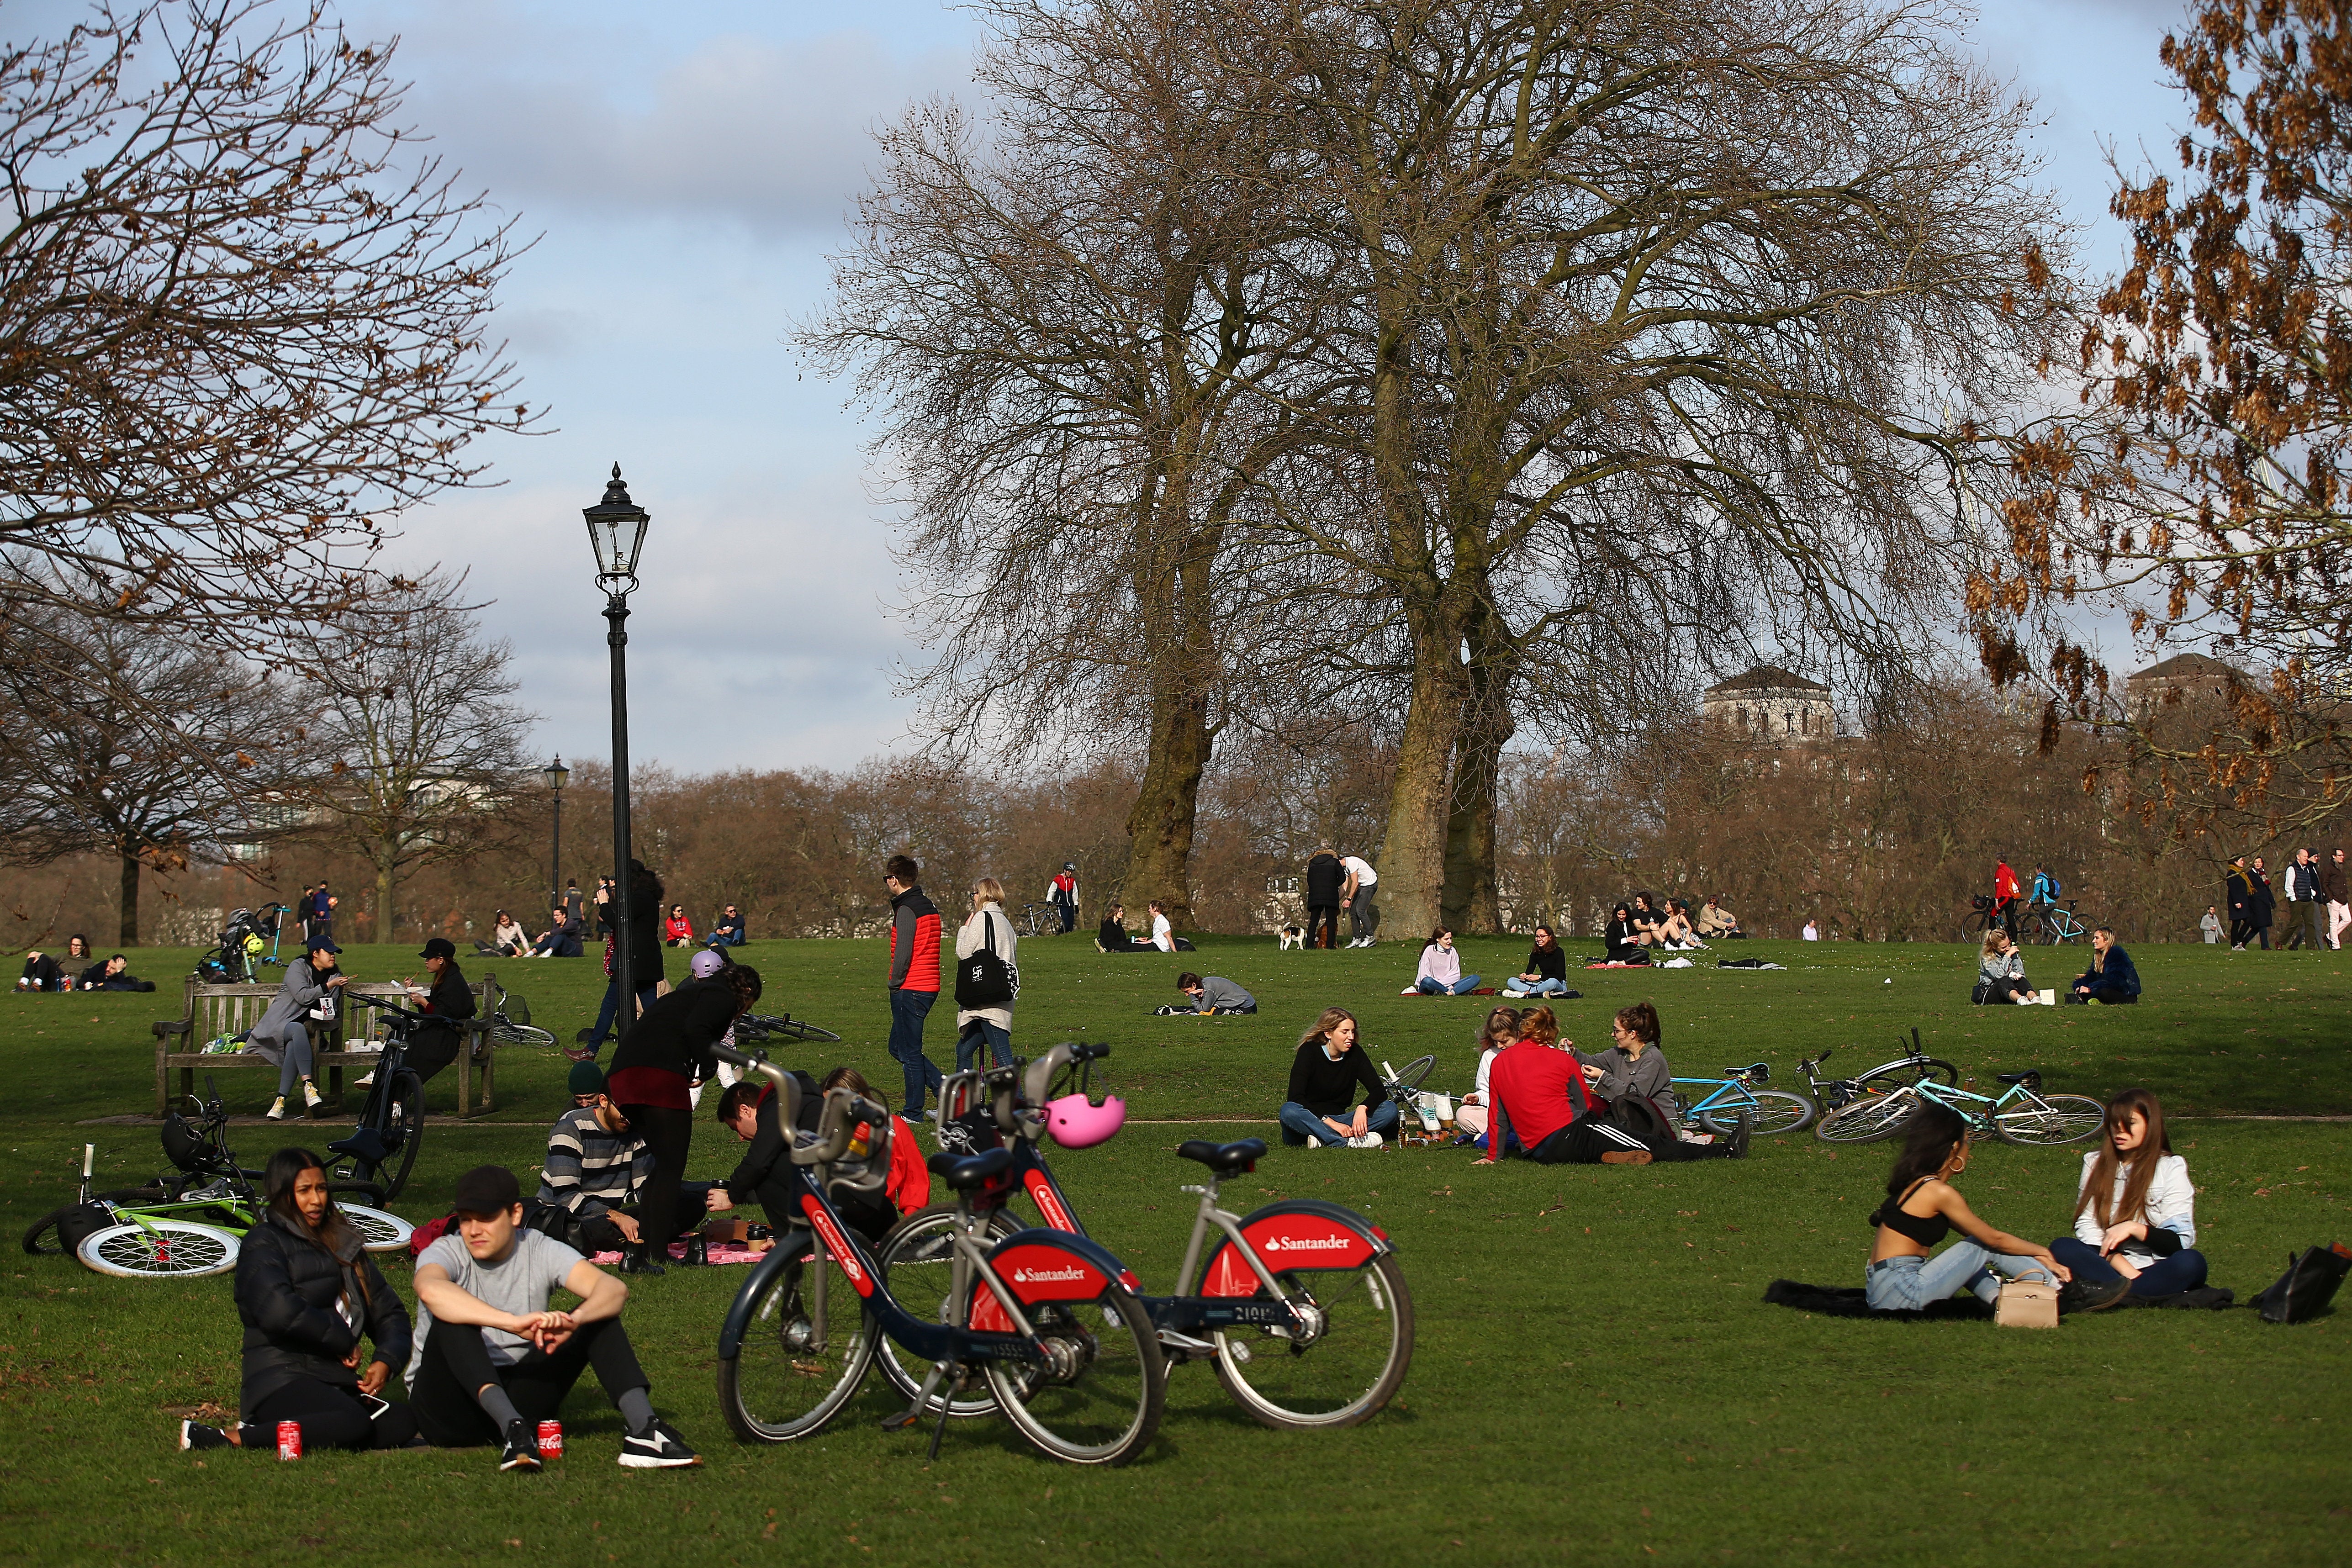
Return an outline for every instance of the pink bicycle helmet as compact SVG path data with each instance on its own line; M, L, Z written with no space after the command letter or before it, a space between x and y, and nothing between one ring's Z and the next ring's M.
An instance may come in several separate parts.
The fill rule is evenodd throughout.
M1084 1093L1072 1093L1046 1103L1047 1127L1056 1143L1066 1149L1097 1145L1113 1136L1122 1127L1127 1109L1123 1099L1108 1095L1100 1104L1094 1103Z

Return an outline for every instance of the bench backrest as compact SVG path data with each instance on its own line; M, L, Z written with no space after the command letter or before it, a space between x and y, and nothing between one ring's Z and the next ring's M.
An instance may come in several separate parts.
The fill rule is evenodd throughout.
M277 984L224 984L202 982L191 976L185 983L184 1017L190 1024L187 1050L199 1051L215 1038L241 1033L257 1023L280 988ZM319 1049L331 1051L373 1038L380 1016L375 1001L390 1001L405 1005L405 991L394 982L353 982L344 987L341 1027L319 1032L313 1043ZM497 982L488 973L468 986L483 1013L488 1011L483 1002Z

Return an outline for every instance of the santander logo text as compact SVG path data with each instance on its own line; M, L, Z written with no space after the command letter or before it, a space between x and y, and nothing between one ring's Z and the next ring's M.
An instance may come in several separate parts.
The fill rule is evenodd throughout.
M1017 1269L1012 1277L1015 1282L1029 1283L1071 1281L1085 1281L1089 1277L1087 1270L1081 1267L1072 1267L1067 1269L1053 1270L1031 1268Z
M1270 1237L1262 1245L1265 1252L1349 1249L1360 1244L1354 1237L1346 1235L1321 1237Z
M830 1217L814 1198L804 1197L802 1204L814 1227L824 1240L826 1247L861 1296L870 1294L874 1285L862 1268L854 1250L843 1237Z
M1028 1173L1025 1185L1041 1215L1051 1228L1071 1233L1076 1228L1067 1211L1043 1174L1034 1170Z

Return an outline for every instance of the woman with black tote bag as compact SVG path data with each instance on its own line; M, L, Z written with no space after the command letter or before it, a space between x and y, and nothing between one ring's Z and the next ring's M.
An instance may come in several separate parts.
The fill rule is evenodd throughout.
M1017 934L1003 911L1004 891L999 880L989 876L976 883L971 897L972 912L957 935L955 994L958 1009L957 1071L970 1071L984 1040L993 1065L1011 1065L1010 1031L1019 980L1016 964Z

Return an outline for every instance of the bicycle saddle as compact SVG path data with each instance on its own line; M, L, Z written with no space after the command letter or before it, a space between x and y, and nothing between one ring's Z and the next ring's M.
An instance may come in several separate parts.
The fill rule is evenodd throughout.
M1267 1145L1263 1139L1250 1138L1228 1144L1217 1145L1205 1140L1188 1140L1179 1145L1176 1152L1180 1157L1201 1163L1221 1177L1254 1170L1255 1162L1267 1153Z
M978 1155L968 1155L944 1151L932 1155L927 1162L929 1171L940 1177L952 1189L969 1191L985 1186L1006 1172L1013 1161L1013 1153L1009 1148L998 1147Z
M2013 1085L2022 1083L2038 1085L2042 1076L2039 1070L2028 1070L2023 1071L1996 1074L1998 1081L2004 1083Z

